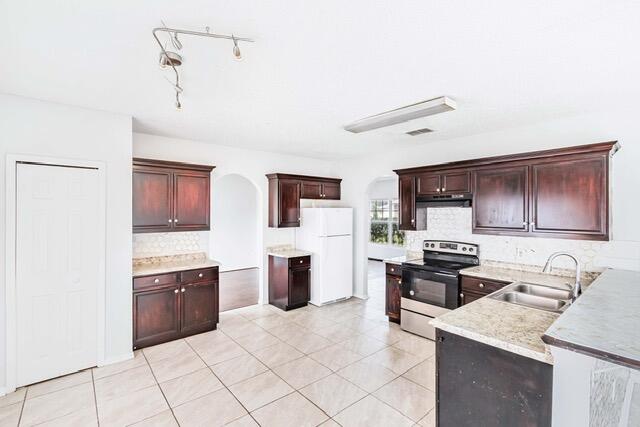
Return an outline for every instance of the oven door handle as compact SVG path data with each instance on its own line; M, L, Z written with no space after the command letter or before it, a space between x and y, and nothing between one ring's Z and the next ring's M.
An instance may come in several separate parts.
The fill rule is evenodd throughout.
M454 278L458 277L457 276L453 274L441 273L437 272L433 272L433 274L443 276Z

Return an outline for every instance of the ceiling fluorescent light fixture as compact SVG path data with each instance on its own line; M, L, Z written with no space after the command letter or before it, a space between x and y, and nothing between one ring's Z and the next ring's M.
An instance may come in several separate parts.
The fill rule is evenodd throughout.
M445 96L440 97L399 108L361 119L345 126L344 129L353 133L358 133L376 129L410 121L416 119L445 112L455 110L457 106L454 100Z

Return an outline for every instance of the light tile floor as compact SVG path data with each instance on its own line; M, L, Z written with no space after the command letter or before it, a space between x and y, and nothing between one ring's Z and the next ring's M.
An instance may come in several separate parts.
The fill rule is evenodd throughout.
M218 330L137 351L133 360L88 370L27 387L0 398L0 426L93 426L188 426L315 426L319 425L366 426L435 426L435 388L434 343L403 331L384 316L384 270L381 263L370 262L369 300L355 299L319 308L312 306L286 312L271 306L254 306L222 313Z

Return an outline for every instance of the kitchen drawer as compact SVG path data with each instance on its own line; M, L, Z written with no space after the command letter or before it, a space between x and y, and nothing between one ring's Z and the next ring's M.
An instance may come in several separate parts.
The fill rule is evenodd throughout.
M504 282L480 278L465 276L461 276L461 286L462 292L471 292L486 295L498 290L505 286L508 282Z
M391 263L387 263L385 264L386 268L386 274L388 275L397 276L401 276L401 265Z
M168 274L155 275L151 276L139 277L133 279L133 290L139 290L146 289L159 286L178 284L178 273L170 273Z
M482 293L463 291L460 295L460 306L465 305L477 300L486 296L486 294Z
M216 268L207 268L205 269L201 269L185 271L181 272L181 283L188 283L209 281L213 281L218 279L218 272Z
M289 267L302 267L309 266L310 264L310 256L301 256L303 257L299 257L291 258L289 260Z

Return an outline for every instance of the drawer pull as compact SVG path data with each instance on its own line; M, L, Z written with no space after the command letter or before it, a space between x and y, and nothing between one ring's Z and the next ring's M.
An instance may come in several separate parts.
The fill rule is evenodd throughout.
M185 293L183 292L185 292L185 288L181 288L181 292Z
M178 289L175 289L174 292L175 293L177 294L178 293Z
M160 282L159 278L155 278L157 279L154 279L154 283L156 283L156 284Z
M300 260L299 263L302 264L303 262L303 260Z
M201 274L200 272L198 275L199 278L202 278L203 276L202 272Z
M394 268L391 268L390 271L393 272L395 271Z
M485 285L483 283L479 283L478 287L479 285L479 288L484 288Z

